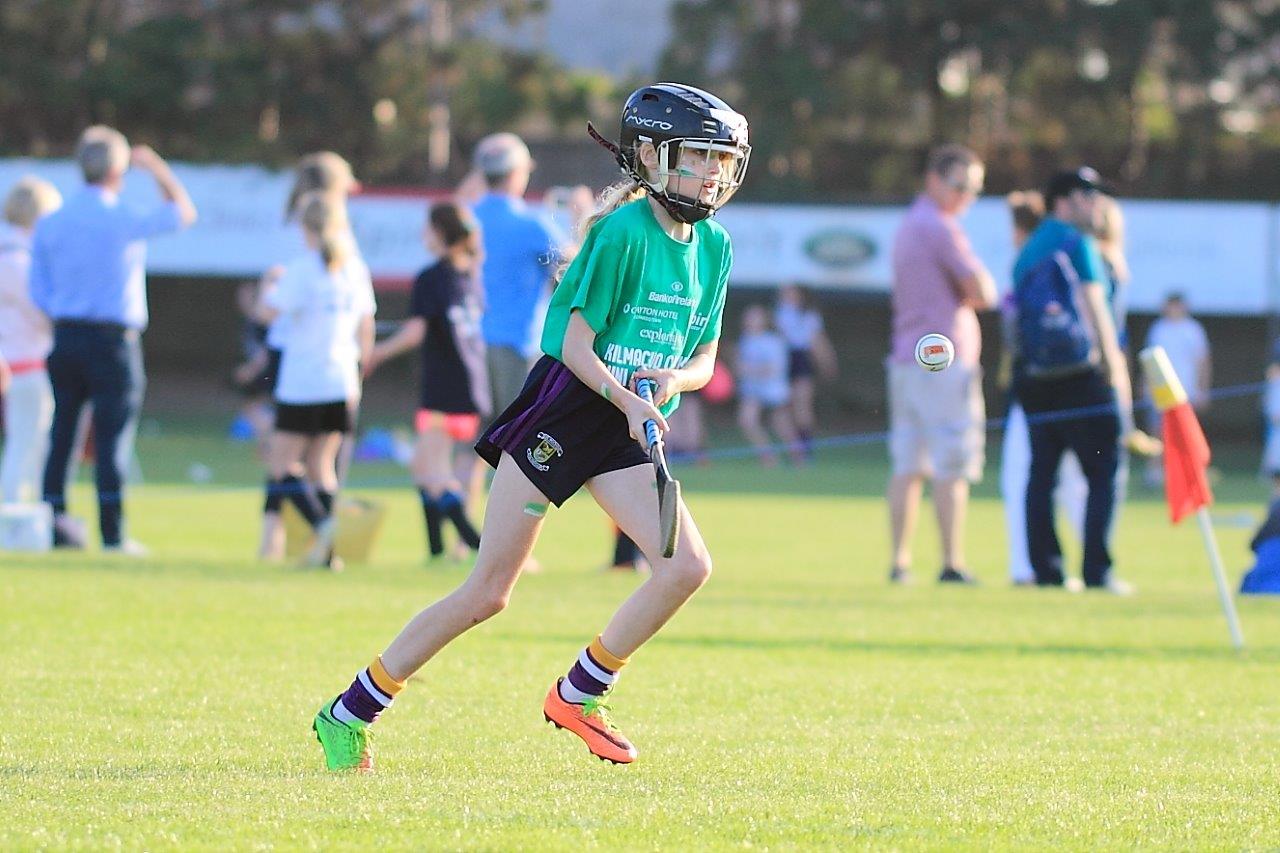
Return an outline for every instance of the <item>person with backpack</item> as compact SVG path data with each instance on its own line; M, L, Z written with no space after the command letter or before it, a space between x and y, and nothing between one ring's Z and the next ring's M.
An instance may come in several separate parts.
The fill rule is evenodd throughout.
M1052 498L1060 460L1071 449L1079 460L1089 487L1084 521L1083 586L1126 595L1133 588L1113 576L1107 537L1115 507L1115 483L1122 444L1134 432L1130 375L1107 300L1108 282L1104 260L1092 232L1101 213L1103 197L1112 194L1095 169L1084 167L1054 174L1045 193L1046 216L1021 249L1014 267L1015 393L1027 416L1031 450L1031 465L1025 500L1028 551L1037 586L1062 586L1065 582L1061 550L1054 526Z

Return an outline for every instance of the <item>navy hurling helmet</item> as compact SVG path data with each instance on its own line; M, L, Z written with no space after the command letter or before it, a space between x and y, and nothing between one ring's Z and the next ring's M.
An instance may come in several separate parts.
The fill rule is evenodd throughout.
M703 90L677 83L660 83L637 89L624 104L618 145L604 140L589 124L588 129L595 140L613 152L621 168L662 204L674 220L692 224L712 216L740 187L750 159L747 119L719 98ZM709 199L702 193L692 197L675 193L671 187L673 178L678 177L681 153L695 151L710 165L711 160L727 153L732 159L723 163L719 174L707 180L717 185ZM639 146L646 142L653 144L658 156L658 167L647 175L638 155Z

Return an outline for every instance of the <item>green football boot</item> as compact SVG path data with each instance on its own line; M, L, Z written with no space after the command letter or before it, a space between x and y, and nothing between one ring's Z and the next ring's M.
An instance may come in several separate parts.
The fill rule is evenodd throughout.
M334 718L332 708L340 696L324 704L315 717L312 728L324 751L327 768L333 771L353 770L363 773L373 772L372 733L366 723L349 724Z

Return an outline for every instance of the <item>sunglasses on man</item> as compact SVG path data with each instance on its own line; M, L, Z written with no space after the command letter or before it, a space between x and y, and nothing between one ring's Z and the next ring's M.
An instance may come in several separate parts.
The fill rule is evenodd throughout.
M983 182L980 181L974 182L967 179L956 180L944 178L944 183L955 191L976 196L981 194L983 187Z

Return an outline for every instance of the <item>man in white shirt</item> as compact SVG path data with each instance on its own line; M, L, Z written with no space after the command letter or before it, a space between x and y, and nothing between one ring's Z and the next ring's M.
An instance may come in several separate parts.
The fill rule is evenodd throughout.
M1201 411L1207 406L1210 383L1211 362L1209 342L1202 324L1191 316L1184 297L1181 293L1171 293L1166 297L1160 318L1155 321L1148 332L1146 347L1159 346L1165 349L1174 371L1183 385L1193 406Z

